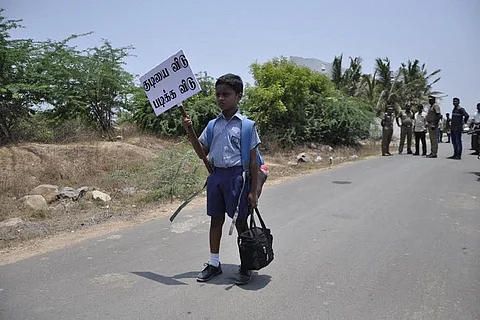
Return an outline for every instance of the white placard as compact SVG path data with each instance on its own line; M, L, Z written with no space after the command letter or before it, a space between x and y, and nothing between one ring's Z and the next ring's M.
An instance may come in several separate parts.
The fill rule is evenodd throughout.
M201 88L190 66L189 62L184 54L183 50L180 51L167 59L159 65L141 77L140 80L154 111L157 116L168 110L174 106L179 104L186 99L201 91Z

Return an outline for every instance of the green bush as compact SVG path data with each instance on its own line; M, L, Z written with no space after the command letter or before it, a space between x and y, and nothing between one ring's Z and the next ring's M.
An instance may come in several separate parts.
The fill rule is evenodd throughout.
M374 119L374 113L369 105L354 98L344 97L340 99L317 99L306 108L307 118L305 140L310 141L319 141L326 142L337 145L341 144L350 145L361 139L365 139L369 137L371 125Z

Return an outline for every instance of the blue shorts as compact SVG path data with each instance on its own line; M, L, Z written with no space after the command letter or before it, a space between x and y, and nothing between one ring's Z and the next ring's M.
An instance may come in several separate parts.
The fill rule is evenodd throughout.
M234 217L239 198L241 196L239 208L238 218L245 218L248 213L248 196L250 185L248 178L245 184L242 193L243 177L242 178L243 169L242 165L237 167L225 168L220 168L214 167L212 172L208 179L207 186L207 215L212 216L221 215L227 213L230 218Z

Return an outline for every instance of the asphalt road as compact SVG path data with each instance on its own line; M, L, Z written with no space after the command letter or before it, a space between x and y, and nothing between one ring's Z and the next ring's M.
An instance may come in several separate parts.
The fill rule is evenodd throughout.
M441 144L438 160L406 155L374 158L349 164L276 185L267 186L260 200L260 209L274 236L275 259L271 265L255 274L251 283L242 287L234 285L233 277L239 262L235 236L228 236L226 224L220 256L225 272L210 282L202 284L196 282L196 275L208 258L208 219L204 213L204 206L186 208L172 225L165 217L125 230L12 264L0 267L0 319L312 319L480 319L480 161L473 156L465 155L462 161L446 160L451 153L451 144Z

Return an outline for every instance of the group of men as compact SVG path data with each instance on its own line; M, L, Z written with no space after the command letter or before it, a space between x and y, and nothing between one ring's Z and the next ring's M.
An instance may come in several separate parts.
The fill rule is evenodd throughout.
M448 142L452 141L453 153L448 159L460 160L462 156L462 135L464 128L469 119L469 115L464 108L460 106L460 98L453 98L453 107L452 114L446 113L446 119L444 120L439 106L436 102L436 97L431 95L428 97L429 105L428 111L424 111L424 106L420 104L416 106L417 112L412 111L412 105L408 104L395 117L393 106L388 105L386 111L381 118L382 134L382 156L390 156L389 147L393 133L394 120L400 128L400 141L398 149L399 154L402 154L405 142L407 139L407 154L420 155L420 142L421 144L421 155L427 158L437 158L438 154L438 143L442 141L443 130L447 132ZM480 102L477 105L477 111L471 124L470 129L480 129ZM472 135L472 147L474 154L478 155L479 150L478 139L478 135ZM427 155L426 134L428 131L431 147L430 153ZM412 152L412 134L415 138L415 152Z

